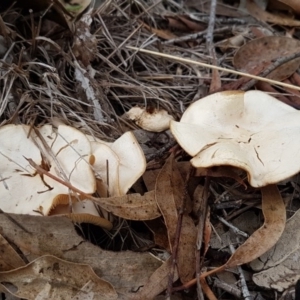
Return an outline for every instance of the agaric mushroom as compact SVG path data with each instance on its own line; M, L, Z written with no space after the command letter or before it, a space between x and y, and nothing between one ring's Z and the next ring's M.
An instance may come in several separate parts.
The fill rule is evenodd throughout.
M146 162L145 157L141 148L132 132L127 132L121 136L121 137L111 144L99 141L91 142L93 156L94 158L93 167L97 180L97 191L102 197L113 196L121 196L126 194L129 189L145 171L146 167Z
M68 181L74 186L85 193L92 194L96 188L95 177L90 165L90 160L92 159L91 146L89 141L85 135L79 131L71 127L63 125L54 130L49 124L37 129L37 134L26 125L8 125L0 128L0 137L1 141L0 150L1 163L0 172L1 179L0 190L1 201L0 202L0 208L6 212L22 214L37 214L48 215L53 209L59 205L63 205L68 206L71 201L78 201L69 192L68 188L49 177L43 176L37 173L35 169L30 165L26 158L32 159L36 164L48 169L49 173ZM111 228L111 223L99 217L105 228ZM43 143L40 137L45 141Z
M57 205L60 201L60 195L65 194L69 194L69 189L50 178L46 178L39 175L25 158L30 158L37 164L48 168L49 172L57 176L61 177L60 170L63 170L64 174L71 184L77 187L87 193L93 193L95 189L95 181L94 176L88 162L84 161L85 158L88 161L91 154L91 148L89 143L82 133L67 126L60 126L57 133L53 131L51 126L47 125L43 126L40 130L41 135L45 140L52 152L55 160L51 156L42 144L37 138L33 131L30 135L30 127L25 125L8 125L0 128L0 132L1 144L0 149L1 161L1 174L2 182L0 186L1 203L0 206L3 211L24 214L39 214L47 215L53 206ZM57 162L61 166L55 166Z
M300 171L300 142L300 112L263 92L257 91L242 92L238 91L225 91L208 96L193 103L185 112L179 122L171 121L170 128L177 141L186 152L193 157L191 162L194 167L208 167L224 165L228 165L243 169L247 172L249 183L254 187L261 187L279 182L292 176Z
M261 187L262 195L262 210L268 225L264 225L251 236L219 270L226 266L249 262L251 258L258 257L271 248L277 242L284 230L286 219L285 205L276 185L280 181L285 180L300 171L300 158L299 154L300 148L300 112L263 92L257 91L240 92L236 91L227 91L214 94L193 103L184 113L180 122L172 121L170 127L171 131L182 148L193 157L191 162L194 167L201 167L208 168L214 166L228 165L242 169L247 172L249 184L255 187ZM246 254L254 239L261 239L255 250L255 254L247 258ZM272 231L270 240L263 238L269 225ZM238 261L239 256L244 258Z
M147 109L136 106L137 107L132 107L125 115L130 119L134 121L138 126L145 130L155 132L161 132L165 130L169 129L169 125L171 120L175 120L174 119L171 115L169 115L167 111L163 109Z

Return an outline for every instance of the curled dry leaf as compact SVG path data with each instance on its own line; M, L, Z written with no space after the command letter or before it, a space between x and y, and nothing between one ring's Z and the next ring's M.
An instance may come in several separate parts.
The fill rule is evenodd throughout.
M52 300L72 299L79 292L89 299L99 299L108 300L117 299L117 294L111 284L99 278L94 272L90 266L84 264L72 263L47 254L37 259L25 266L17 269L5 272L0 272L0 282L2 286L8 292L17 297L29 299L47 299ZM17 292L13 291L16 286ZM10 288L11 286L15 287L12 290Z
M22 252L26 259L30 262L44 255L53 255L59 258L75 263L79 263L86 264L92 267L96 274L106 281L110 282L118 293L124 294L128 300L132 292L137 290L140 286L144 286L153 272L160 267L161 262L148 253L140 253L129 251L116 252L106 251L90 243L78 235L71 220L61 216L48 217L24 215L8 215L13 217L16 223L12 223L4 214L0 214L0 233L8 239ZM21 224L25 231L16 224Z
M173 158L171 155L160 171L156 179L155 194L156 201L159 208L164 219L168 232L168 238L171 250L173 246L175 241L177 222L178 224L178 213L174 194L178 188L172 184L172 179L173 175L172 171L173 165ZM183 189L179 193L183 194Z
M167 40L172 39L177 37L176 35L169 30L168 29L164 30L162 29L158 29L154 27L152 27L145 23L141 21L140 22L143 26L145 28L150 32L153 34L154 34L163 39Z
M119 197L101 198L99 200L99 206L112 213L117 216L130 220L151 220L157 218L161 215L158 209L157 204L155 198L155 191L150 191L143 195L137 194L130 194L123 196Z
M255 2L256 1L248 0L250 1L246 1L246 8L250 15L259 20L260 21L262 21L285 26L296 26L296 27L300 26L300 21L291 18L285 15L278 15L272 14L260 8Z
M156 179L155 194L157 204L163 216L167 228L170 247L173 250L176 237L176 232L178 221L178 210L184 210L185 187L184 182L176 165L173 156L170 156L161 170ZM186 282L192 279L195 272L195 251L197 231L193 221L188 214L184 214L182 220L177 256L179 276L182 282ZM192 208L188 209L189 212Z
M250 41L240 48L236 53L234 57L233 63L236 68L242 71L247 72L252 74L255 69L260 65L265 65L265 68L272 64L275 60L284 56L288 56L293 54L299 52L300 46L300 41L292 38L276 36L268 36L255 39ZM293 74L298 68L300 64L300 59L298 58L284 64L277 68L266 77L276 80L281 81L287 78Z
M0 233L0 247L1 251L0 262L0 271L8 271L25 265L25 263L18 253L16 251Z
M247 239L246 242L239 247L228 261L226 264L226 268L228 268L247 263L252 261L263 254L275 245L284 231L286 220L286 212L284 203L278 189L275 185L269 185L261 189L262 193L262 210L264 217L264 224Z
M264 224L247 239L245 243L241 245L224 265L201 275L201 280L204 284L206 290L210 296L209 300L216 300L217 298L213 297L204 282L204 278L214 273L222 271L227 268L230 268L250 262L259 257L275 245L284 231L286 219L286 212L284 203L276 185L270 185L262 188L262 209L264 217Z
M173 260L169 259L165 262L152 274L147 283L138 293L131 298L131 300L141 300L139 299L147 300L151 300L162 292L167 289L168 282L169 278L169 275L172 270L172 261ZM178 278L178 275L175 269L174 280L175 282Z
M298 14L300 14L300 2L297 0L277 0L280 2L285 4L291 8Z
M300 209L287 221L285 229L280 239L276 245L258 259L251 262L250 266L256 271L261 271L253 275L253 280L258 286L262 286L269 289L275 289L281 292L296 284L294 283L300 279L299 268L300 270L300 247L299 249L300 241L300 233L299 229L300 225Z

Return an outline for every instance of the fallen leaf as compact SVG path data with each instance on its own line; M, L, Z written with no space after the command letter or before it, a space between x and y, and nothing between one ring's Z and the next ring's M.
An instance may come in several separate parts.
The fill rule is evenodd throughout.
M295 283L300 277L299 271L300 265L300 233L299 229L300 225L300 209L287 221L285 229L279 241L267 252L249 264L256 271L261 271L253 275L253 281L258 285L267 288L271 288L281 292L296 284Z
M284 231L286 220L286 211L284 203L280 194L277 187L273 185L269 185L261 188L262 194L262 210L264 217L264 224L247 239L245 243L240 246L231 257L226 264L226 268L228 268L247 263L252 261L263 254L275 245Z
M0 262L0 271L8 271L25 265L25 263L21 257L1 234L0 235L0 247L1 251Z
M177 36L174 34L169 30L165 30L159 29L152 27L141 21L140 22L142 23L143 27L147 29L150 32L154 34L163 39L167 40L176 38Z
M99 278L94 272L90 266L84 264L74 263L59 259L53 256L47 255L38 258L25 266L6 272L0 272L0 284L5 287L7 292L17 297L31 299L51 299L56 300L71 299L84 288L86 291L82 294L89 299L101 299L106 300L117 299L117 294L111 284ZM13 291L17 288L16 292Z
M139 300L141 299L146 300L151 300L156 296L162 292L167 289L167 287L169 279L169 275L171 271L172 265L172 261L173 260L169 259L153 273L149 279L148 283L134 296L130 299L133 300ZM173 279L175 282L178 278L178 275L175 269L174 277Z
M145 222L145 223L151 231L153 233L155 245L159 246L161 249L165 249L166 251L171 252L170 247L168 240L168 235L166 227L164 223L163 222L162 218L157 219L148 221Z
M300 13L300 2L297 0L278 0L278 1L287 5L291 8L298 14Z
M148 170L144 173L142 177L148 191L151 191L155 189L156 180L158 175L160 171L160 169L155 169L153 170ZM191 167L191 166L190 162L186 161L184 162L174 162L175 165L176 163L176 168L178 169L180 173L182 178L186 178L187 175Z
M137 194L130 194L120 197L100 198L98 203L101 207L117 216L130 220L151 220L157 218L161 216L155 198L155 190L148 192L143 195Z
M242 17L245 15L242 11L238 11L237 7L235 7L218 2L216 6L216 15L224 16L229 17L235 17L237 18ZM210 11L211 1L206 1L190 0L186 0L184 4L188 7L193 7L204 13L209 13Z
M202 274L200 279L205 289L205 292L210 300L214 300L217 299L212 294L205 281L205 277L225 270L225 269L235 267L252 261L262 255L276 244L284 231L286 219L286 212L283 200L276 185L269 185L261 188L262 194L262 209L264 217L264 224L247 239L233 254L225 264L211 271Z
M180 279L183 283L187 282L194 278L196 263L196 259L195 255L196 251L197 231L194 223L190 216L185 213L182 218L182 223L181 227L180 238L177 257L178 268Z
M210 209L208 206L208 211L207 211L205 220L204 224L203 239L204 247L203 255L204 257L209 248L210 244L211 236L212 232L212 228L210 220Z
M175 243L177 226L179 218L178 210L184 210L184 204L183 202L185 198L185 187L184 182L174 160L174 157L171 155L162 168L157 177L155 191L155 195L158 206L164 218L167 229L170 246L172 250ZM189 204L186 211L183 216L182 221L177 256L179 276L182 282L186 282L192 279L195 272L195 251L197 236L197 231L193 221L187 213L191 211L191 204Z
M148 253L139 253L130 251L118 252L105 251L80 237L75 230L74 225L68 218L56 216L50 217L23 215L10 215L29 232L25 232L22 228L13 223L2 214L0 214L0 234L8 238L23 254L26 259L30 262L43 255L53 255L61 259L76 263L81 263L90 265L98 276L112 284L117 292L125 295L129 295L140 286L143 286L148 280L151 275L162 263Z
M176 20L180 20L187 28L185 28L191 32L197 32L205 30L207 26L206 25L205 23L199 22L198 22L192 18L188 15L177 15L176 18ZM170 21L170 18L174 18L174 17L170 16L168 17L169 21ZM170 22L170 26L174 25Z
M262 21L285 26L300 26L300 21L296 20L293 19L285 15L278 15L272 14L262 9L252 0L247 0L246 4L246 8L250 15L260 21Z
M256 39L252 40L247 43L240 48L236 53L233 60L233 63L236 68L242 71L247 72L252 74L254 69L256 69L258 65L264 65L264 68L266 68L276 60L284 56L288 56L294 53L299 52L300 46L300 41L295 39L286 37L278 36L266 36ZM287 78L293 74L298 68L300 64L300 59L295 59L291 61L280 66L270 73L267 77L276 80L281 81Z
M172 249L175 241L176 231L178 219L178 214L176 202L175 201L174 190L179 188L172 185L172 179L173 175L172 171L173 165L173 158L174 157L170 156L160 171L158 175L156 180L155 193L157 204L160 210L165 221L166 226L168 231L168 238L171 250ZM183 189L181 193L183 196Z

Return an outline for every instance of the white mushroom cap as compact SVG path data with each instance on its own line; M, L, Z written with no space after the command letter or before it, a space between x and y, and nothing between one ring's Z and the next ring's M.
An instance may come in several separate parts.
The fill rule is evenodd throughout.
M263 92L257 91L240 92L236 91L227 91L211 95L197 101L190 106L183 115L180 122L172 121L170 128L177 141L185 151L194 158L190 161L194 167L208 167L224 165L230 165L243 169L248 172L249 183L254 187L259 187L278 182L294 175L300 170L300 112Z
M93 167L97 181L97 190L101 197L107 197L107 191L110 196L114 195L120 195L119 178L119 159L116 153L108 146L101 142L91 142L93 156L94 158Z
M84 134L74 128L67 126L59 126L56 133L50 125L46 125L39 129L42 136L51 149L55 159L50 155L48 150L42 144L33 131L29 135L30 127L25 125L8 125L0 128L0 161L1 159L0 170L1 179L0 186L0 207L3 211L7 212L23 214L40 214L47 215L53 206L59 204L64 195L69 195L69 189L58 182L46 176L40 176L33 167L32 168L26 158L31 158L37 165L42 165L42 153L50 164L49 172L58 177L65 179L60 173L61 169L72 185L80 189L86 193L93 193L95 190L95 180L94 175L89 164L91 153L91 146Z
M163 109L159 109L147 110L147 109L136 106L137 107L132 107L126 114L127 117L132 120L139 126L143 129L149 131L156 132L160 132L169 129L170 123L170 121L174 119L171 115L169 115L167 111Z
M145 171L146 167L146 162L145 157L141 148L132 132L127 132L114 142L115 143L110 144L99 142L91 142L93 155L95 159L93 166L97 178L102 180L97 182L97 189L101 196L106 197L105 191L108 187L109 196L121 196L126 194L129 189Z

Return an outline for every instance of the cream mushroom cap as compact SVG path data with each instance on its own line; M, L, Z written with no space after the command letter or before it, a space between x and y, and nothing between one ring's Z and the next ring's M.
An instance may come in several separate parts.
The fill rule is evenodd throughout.
M288 178L300 171L300 112L269 95L260 91L250 91L246 92L234 91L227 91L211 95L197 101L190 105L181 118L180 122L171 121L170 128L177 141L185 151L193 157L191 162L194 167L208 167L224 165L228 165L244 169L248 174L249 183L254 187L262 187Z
M124 196L130 188L146 170L146 162L144 154L141 148L132 132L126 132L113 143L109 144L104 142L99 141L91 142L93 155L95 159L93 167L96 177L102 181L97 188L100 192L101 196L106 197L105 192L103 193L107 188L109 192L109 196Z
M0 128L0 157L1 161L0 170L1 179L0 186L0 207L3 211L7 212L23 214L40 214L47 215L53 206L58 205L63 197L61 196L69 194L69 189L63 185L49 177L39 175L36 171L29 163L26 158L30 158L38 165L44 165L46 160L50 163L49 172L58 177L64 178L61 173L63 172L67 179L74 186L86 193L93 193L96 187L94 174L89 164L89 160L91 155L91 148L90 143L83 133L71 127L63 125L54 130L51 125L46 125L38 129L46 144L51 149L52 155L50 155L49 151L30 127L25 125L7 125Z
M171 120L175 120L174 119L171 115L169 115L167 111L163 109L157 109L147 110L147 109L136 106L137 107L132 107L125 115L130 119L134 121L139 126L143 129L148 131L155 132L161 132L165 130L169 129L170 124L169 126Z

